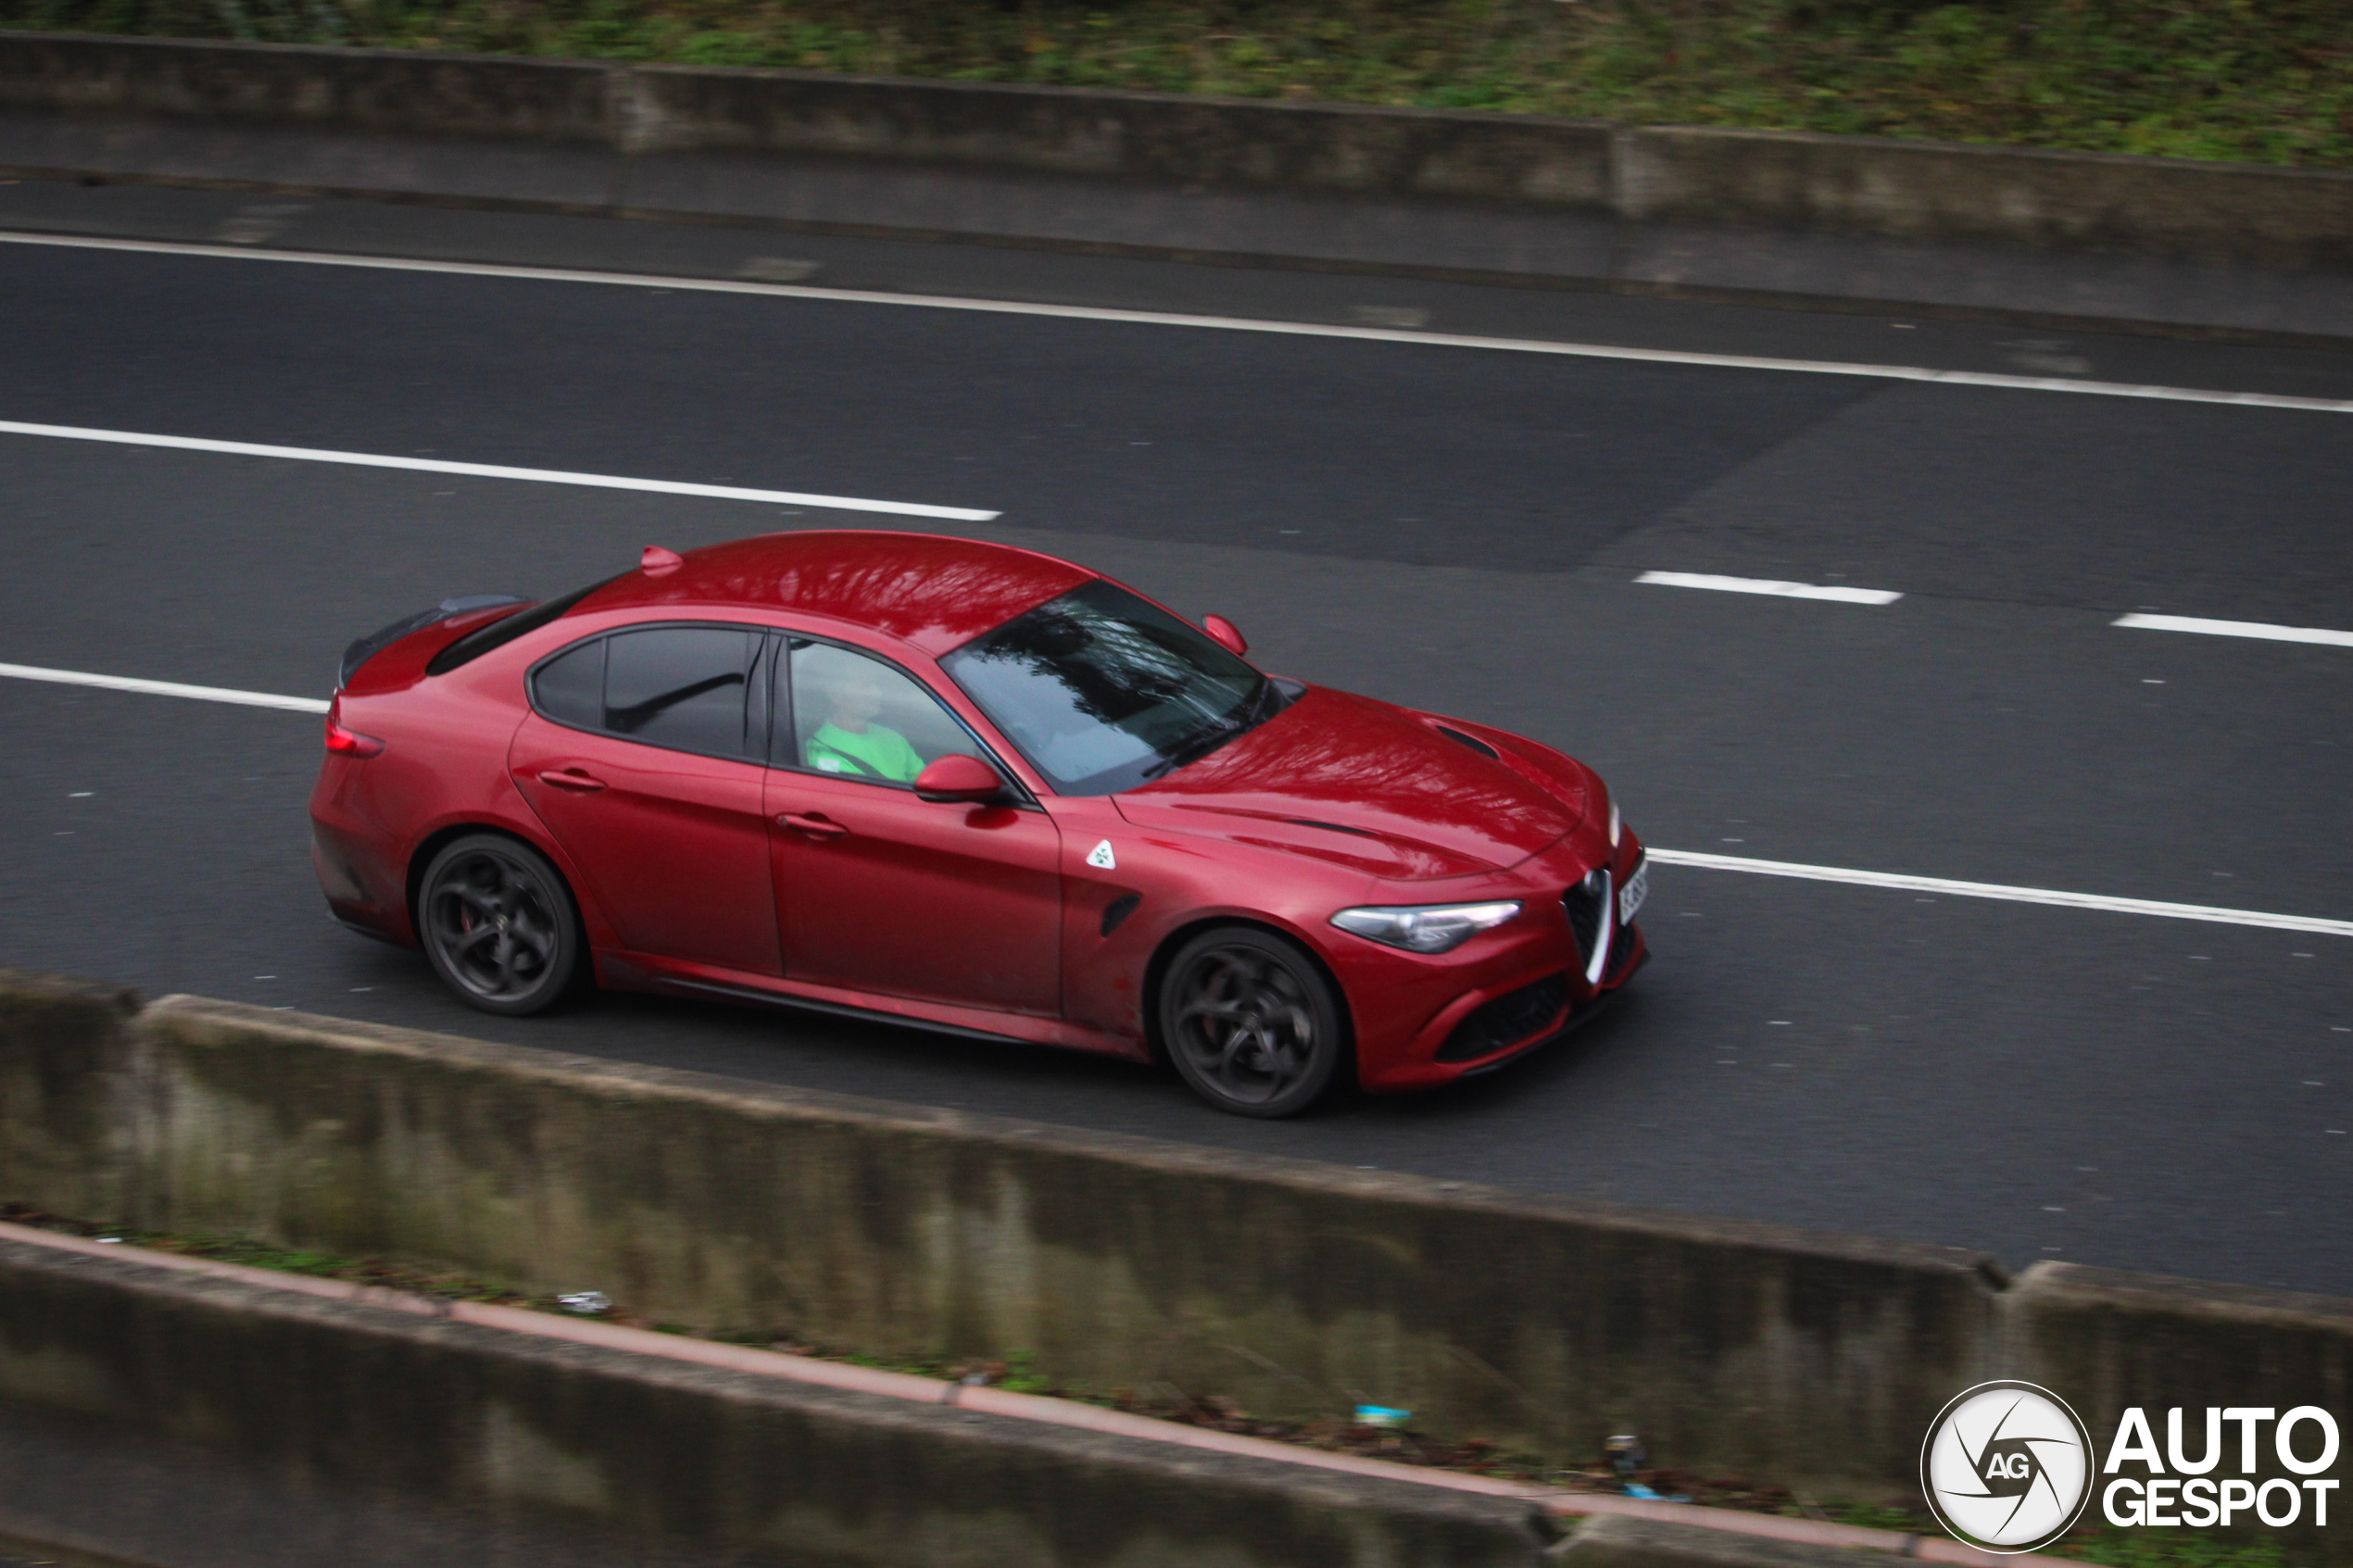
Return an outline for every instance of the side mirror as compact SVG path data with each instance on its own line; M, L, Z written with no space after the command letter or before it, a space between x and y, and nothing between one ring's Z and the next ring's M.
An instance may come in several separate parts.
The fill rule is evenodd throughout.
M1247 654L1247 641L1238 628L1229 621L1220 615L1211 614L1203 618L1202 626L1209 635L1223 647L1239 658Z
M934 803L981 803L996 799L1005 792L1006 784L994 768L981 759L966 754L947 754L925 765L913 783L918 798Z

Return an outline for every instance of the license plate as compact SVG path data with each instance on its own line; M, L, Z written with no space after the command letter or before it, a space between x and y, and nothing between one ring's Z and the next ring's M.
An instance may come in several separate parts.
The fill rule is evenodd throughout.
M1630 924L1646 896L1648 866L1645 860L1618 892L1618 916L1620 924Z

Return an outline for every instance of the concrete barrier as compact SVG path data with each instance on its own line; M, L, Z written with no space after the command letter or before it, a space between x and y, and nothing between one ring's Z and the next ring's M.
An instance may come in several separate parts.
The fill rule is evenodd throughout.
M796 183L773 172L834 160L1098 182L1174 194L1259 191L1663 224L1708 223L2322 270L2353 267L2353 174L2177 160L1693 127L1628 127L1533 117L835 75L0 31L0 107L19 117L0 138L0 162L346 191L787 221L834 210L822 168ZM1070 242L1063 208L1107 201L1100 189L1055 194L1013 182L982 205L1029 217L1042 237ZM1128 230L1164 228L1196 247L1218 226L1251 234L1241 247L1282 251L1249 222L1141 212L1108 219L1101 241L1141 244ZM965 221L918 197L867 220L884 228ZM1501 251L1547 244L1491 224L1478 241ZM1302 210L1277 223L1315 230L1333 220ZM728 167L748 157L772 172L764 182ZM422 144L483 143L464 158ZM1466 263L1450 251L1423 264L1460 271ZM269 140L270 130L304 132L308 144ZM333 143L356 135L396 140L362 148Z
M2168 1410L2186 1411L2189 1453L2204 1449L2203 1411L2250 1407L2282 1414L2299 1406L2319 1406L2353 1436L2353 1299L2161 1277L2071 1264L2037 1263L2005 1292L2003 1374L2062 1391L2100 1442L2116 1430L2126 1408L2142 1408L2160 1446L2166 1440ZM2353 1488L2353 1452L2340 1452L2336 1461L2313 1478L2337 1481L2326 1527L2316 1526L2309 1498L2288 1530L2260 1528L2251 1520L2215 1534L2246 1544L2270 1537L2284 1538L2297 1558L2338 1563L2353 1562L2353 1504L2342 1501ZM2297 1480L2275 1461L2272 1433L2259 1431L2257 1474ZM2216 1456L2215 1477L2240 1475L2237 1425L2229 1425L2231 1457ZM2149 1470L2128 1461L2119 1474L2145 1480ZM2308 1429L2300 1449L2309 1459L2319 1439Z
M962 163L1182 184L1235 184L1405 197L1455 197L1568 205L1606 205L1610 193L1611 127L1607 123L1481 114L766 71L649 67L632 70L624 82L633 150L651 152L728 150L856 155L918 162Z
M535 1561L562 1541L533 1537L535 1524L572 1522L596 1528L599 1560L649 1562L998 1568L1532 1568L1543 1543L1533 1505L1150 1443L527 1336L458 1323L0 1240L0 1407L64 1415L145 1438L175 1437L303 1499L400 1500L403 1527L442 1537L430 1560ZM24 1496L12 1485L0 1499L0 1525L39 1542L76 1534L109 1546L147 1499ZM258 1509L241 1525L265 1549L288 1511Z
M1620 211L1645 220L1797 227L1944 242L1982 242L2331 270L2353 268L2353 174L2161 158L1692 127L1642 127L1625 133L1616 191Z
M119 1095L126 1080L128 1027L142 1004L132 989L0 969L0 1195L38 1203L62 1213L116 1215L126 1212L131 1200L120 1181L135 1164L128 1108Z
M243 1232L281 1243L453 1268L537 1294L600 1288L648 1318L729 1335L785 1336L884 1356L1032 1360L1048 1377L1101 1392L1160 1383L1274 1415L1332 1416L1361 1401L1409 1408L1428 1431L1586 1463L1611 1432L1639 1432L1657 1464L1869 1500L1912 1493L1927 1423L1954 1393L1985 1378L2020 1375L2060 1391L2104 1435L2126 1406L2317 1405L2345 1412L2353 1391L2353 1303L2044 1263L2007 1282L1988 1259L1957 1250L1670 1216L785 1088L176 997L132 1013L116 991L0 973L0 1198L123 1224ZM2343 1528L2295 1537L2307 1555L2353 1562Z
M90 1010L84 1068L37 1073L9 1064L24 1048L0 1040L0 1079L38 1085L7 1097L0 1148L29 1139L55 1106L103 1100L110 1115L79 1123L81 1171L56 1157L0 1166L24 1184L0 1196L63 1210L82 1194L121 1193L120 1207L89 1217L166 1229L236 1230L296 1246L409 1257L540 1293L601 1288L646 1317L718 1332L783 1335L880 1354L1031 1359L1045 1375L1099 1391L1162 1384L1278 1416L1331 1417L1363 1402L1413 1409L1431 1430L1585 1461L1612 1431L1639 1430L1664 1464L1789 1476L1848 1494L1904 1487L1921 1413L1979 1372L1996 1296L1984 1261L1961 1251L1656 1216L1421 1180L874 1102L176 997L130 1022Z
M199 43L93 35L0 32L0 107L108 115L283 123L349 130L610 144L616 138L614 69L591 62L405 51Z

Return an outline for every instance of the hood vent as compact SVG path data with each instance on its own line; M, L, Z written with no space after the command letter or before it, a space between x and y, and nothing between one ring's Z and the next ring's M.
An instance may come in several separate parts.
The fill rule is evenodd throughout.
M1441 734L1460 745L1492 759L1500 759L1500 753L1490 745L1466 733L1441 723L1433 723L1432 727Z

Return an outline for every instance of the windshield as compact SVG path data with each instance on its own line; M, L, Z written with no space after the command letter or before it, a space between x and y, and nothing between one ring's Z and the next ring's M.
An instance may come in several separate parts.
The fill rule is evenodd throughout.
M1104 795L1126 789L1181 767L1274 712L1267 679L1198 630L1123 588L1099 579L1035 608L948 656L942 668L1061 795Z

